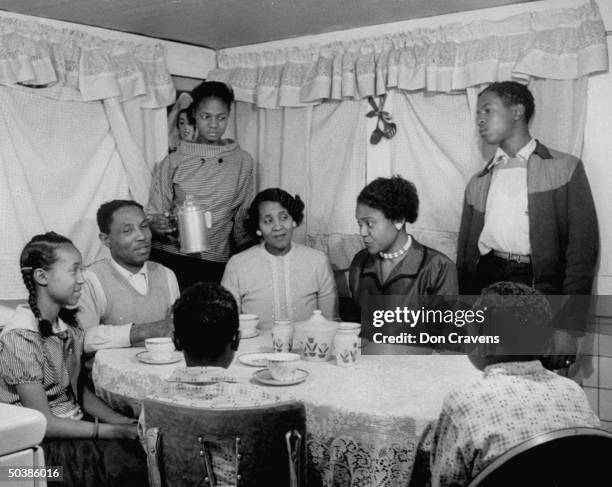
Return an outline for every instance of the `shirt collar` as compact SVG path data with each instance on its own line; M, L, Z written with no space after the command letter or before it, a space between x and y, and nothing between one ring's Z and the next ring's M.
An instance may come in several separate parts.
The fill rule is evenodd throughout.
M535 139L531 138L530 141L517 152L515 157L521 158L526 162L535 150L537 145ZM499 160L507 160L512 158L500 147L498 147L494 156L493 161L497 162Z
M224 143L223 145L209 144L205 144L193 142L180 141L178 147L178 151L191 156L208 158L206 157L217 157L223 154L234 151L239 148L236 141L229 139L223 139Z
M534 153L543 159L551 159L552 156L547 148L536 139L532 139L527 145L522 148L520 152L531 144L532 140L535 143L533 150L527 155L531 156L532 153ZM491 158L481 172L477 174L477 177L483 177L490 173L493 168L496 164L497 152L496 152L495 156ZM523 152L523 157L525 154Z
M13 329L25 329L40 333L38 322L28 305L21 304L17 306L14 314L11 319L3 329L1 335ZM56 324L52 324L52 331L54 335L59 335L65 332L69 329L68 325L60 318L58 316Z
M485 379L487 377L498 375L528 375L543 372L544 368L539 360L534 360L531 361L501 362L487 366L483 371Z
M148 283L148 278L147 263L145 262L139 271L133 273L128 270L115 261L111 255L110 260L112 266L117 272L128 280L130 280L134 275L142 274Z

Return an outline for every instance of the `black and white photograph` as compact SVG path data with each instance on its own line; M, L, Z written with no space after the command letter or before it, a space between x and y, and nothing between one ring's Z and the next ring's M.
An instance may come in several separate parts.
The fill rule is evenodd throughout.
M26 0L0 0L0 487L588 487L611 484L612 413L612 0Z

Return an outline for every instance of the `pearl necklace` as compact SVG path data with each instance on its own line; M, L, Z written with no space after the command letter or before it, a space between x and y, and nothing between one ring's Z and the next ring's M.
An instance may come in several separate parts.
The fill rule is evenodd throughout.
M403 246L402 248L395 252L391 253L389 253L379 252L379 256L383 259L394 259L402 255L410 248L411 244L411 236L409 235L408 234L406 242Z

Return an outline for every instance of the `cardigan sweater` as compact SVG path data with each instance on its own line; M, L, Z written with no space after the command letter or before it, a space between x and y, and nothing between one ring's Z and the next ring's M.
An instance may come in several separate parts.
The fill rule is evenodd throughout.
M246 250L232 257L227 264L221 283L226 288L233 294L242 313L252 313L260 316L259 329L270 329L275 320L289 320L297 322L309 319L315 309L320 309L327 319L335 319L338 313L338 300L335 281L327 256L321 251L293 242L290 251L282 256L274 256L267 251L263 243Z

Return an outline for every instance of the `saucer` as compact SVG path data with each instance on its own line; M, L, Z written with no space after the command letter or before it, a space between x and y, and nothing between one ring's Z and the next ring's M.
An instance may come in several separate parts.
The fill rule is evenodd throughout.
M170 364L178 362L182 360L183 356L182 352L177 351L173 351L170 359L165 359L161 360L153 359L150 352L146 351L143 351L136 354L136 357L140 362L148 364L159 365Z
M238 361L245 365L253 367L266 367L268 362L268 358L274 353L267 353L258 352L254 353L246 353L242 354L237 357Z
M247 339L257 337L259 334L259 330L255 329L252 333L248 334L245 334L241 333L241 339Z
M301 369L297 369L294 374L294 377L290 379L281 381L273 378L270 373L268 369L257 370L253 375L253 378L257 381L263 384L275 386L282 386L293 385L298 384L306 380L307 376L310 375L308 371Z

